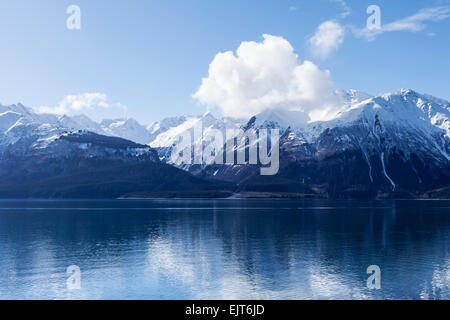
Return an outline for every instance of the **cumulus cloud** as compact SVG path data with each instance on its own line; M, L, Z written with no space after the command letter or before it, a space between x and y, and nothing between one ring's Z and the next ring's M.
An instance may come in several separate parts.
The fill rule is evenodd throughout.
M335 95L329 71L319 69L316 65L309 61L300 62L290 43L285 38L264 34L262 42L242 42L235 53L230 51L217 54L210 65L208 77L203 79L200 87L193 97L201 103L206 105L219 107L225 116L245 118L255 115L266 110L276 109L289 110L299 110L309 114L318 114L318 111L332 110L338 107L340 103L339 98Z
M386 24L382 25L380 29L367 29L369 28L360 29L354 28L353 33L358 37L364 37L368 40L373 40L379 35L387 32L402 31L418 32L424 30L426 27L426 22L436 22L444 20L450 17L450 6L443 6L439 7L427 8L421 10L415 14L399 20Z
M338 49L340 45L344 42L345 30L338 22L333 20L328 20L319 25L315 33L309 40L310 49L315 56L323 59L327 57L334 51Z
M127 108L119 103L109 103L106 94L102 93L82 93L84 94L72 95L68 95L63 98L55 107L49 107L45 106L37 108L37 112L42 113L50 113L62 115L65 114L73 114L88 113L100 110L116 113L119 112L124 112Z

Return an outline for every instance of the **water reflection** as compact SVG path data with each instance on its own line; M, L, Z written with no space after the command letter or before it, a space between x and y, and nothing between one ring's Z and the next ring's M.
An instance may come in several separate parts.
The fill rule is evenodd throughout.
M450 201L388 201L371 202L357 201L266 201L199 200L187 201L0 201L0 298L105 299L375 299L450 299L450 260L448 247L450 231ZM70 291L66 289L66 268L74 263L82 269L82 291ZM382 269L382 290L373 291L366 288L366 267L376 264Z

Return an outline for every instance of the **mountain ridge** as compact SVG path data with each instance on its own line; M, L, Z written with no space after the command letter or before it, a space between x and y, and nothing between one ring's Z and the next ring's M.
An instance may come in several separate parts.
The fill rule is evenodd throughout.
M256 191L263 189L267 191L294 189L302 189L316 190L317 195L334 198L360 197L365 198L390 197L419 197L425 192L450 185L450 152L449 129L450 103L441 99L431 99L412 90L401 90L397 92L370 98L349 106L334 119L329 121L306 123L300 126L291 126L258 120L258 115L252 118L245 127L246 129L281 128L280 157L281 167L278 177L286 180L283 185L274 178L257 176L257 171L249 165L244 169L240 166L212 166L203 170L203 176L236 182L241 190Z
M32 156L35 161L53 165L62 155L69 163L71 158L86 162L92 157L113 163L119 162L125 165L121 170L126 172L126 166L138 166L142 163L153 163L157 166L173 165L207 181L214 181L229 193L232 188L237 194L287 195L297 197L344 198L406 198L437 197L448 194L447 189L450 185L450 101L407 89L402 89L396 92L373 96L354 90L338 92L346 101L331 120L310 122L301 111L268 110L253 117L249 120L239 120L228 118L216 119L210 112L200 116L181 116L164 119L145 126L132 119L119 119L96 122L83 115L71 117L37 113L21 104L0 107L0 156L2 161ZM275 177L260 177L257 165L201 165L177 164L172 155L172 149L179 135L187 131L191 132L200 123L206 133L210 130L218 130L222 132L228 128L245 130L279 129L281 134L280 147L280 173ZM108 140L114 136L134 143L113 140L118 144L126 145L127 152L106 145ZM142 195L155 186L145 186L135 192ZM214 182L207 187L214 190ZM102 142L101 146L95 143L96 139Z

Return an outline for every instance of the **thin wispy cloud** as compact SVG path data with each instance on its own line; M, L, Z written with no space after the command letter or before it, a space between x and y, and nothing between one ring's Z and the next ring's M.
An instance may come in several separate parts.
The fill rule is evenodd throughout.
M342 18L345 18L351 14L351 10L346 1L342 0L330 0L331 3L335 3L339 5L340 6L342 11L339 16Z
M348 32L359 38L364 38L369 41L374 41L378 35L389 32L398 32L402 31L411 32L419 32L425 30L429 22L438 22L450 18L450 6L441 6L439 7L425 8L410 16L385 24L381 24L380 28L375 29L363 28L359 28L349 24L342 25L336 20L329 20L324 22L319 25L314 33L308 40L309 49L314 57L321 59L326 59L332 53L338 49L344 42L345 37ZM329 1L339 3L346 7L345 1L337 0L331 0ZM435 36L435 33L429 31L428 36Z
M352 28L354 34L358 37L363 37L370 41L374 40L379 35L388 32L402 31L417 32L424 30L427 26L427 22L438 22L446 19L450 17L450 6L442 6L440 7L426 8L422 9L415 14L399 20L386 24L382 24L380 28L376 29L372 29L364 28L365 29Z

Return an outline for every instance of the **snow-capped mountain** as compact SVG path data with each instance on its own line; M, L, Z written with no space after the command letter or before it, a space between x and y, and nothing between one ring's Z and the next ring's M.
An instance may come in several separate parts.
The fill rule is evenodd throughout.
M103 134L120 137L126 139L139 143L144 144L148 144L152 139L150 132L146 128L146 127L140 124L133 118L129 118L127 119L103 120L100 124Z
M46 139L51 137L56 133L82 131L86 131L96 133L100 135L113 136L118 137L142 144L146 144L161 148L171 147L180 133L191 130L200 123L204 126L205 130L212 129L223 129L229 126L236 126L243 123L229 118L221 119L215 119L209 112L202 116L184 116L168 118L153 123L147 126L142 125L132 118L124 119L107 119L103 120L99 123L94 121L85 115L77 115L73 116L36 113L33 109L25 107L21 104L6 106L0 105L0 135L4 135L0 140L0 144L7 145L15 142L15 138L23 138L26 134L39 135L41 139Z
M45 198L113 198L127 196L155 195L159 197L198 197L225 196L230 194L230 184L212 182L202 179L169 165L161 163L155 150L146 145L117 137L99 134L92 131L102 132L108 128L114 128L118 121L108 123L98 124L83 116L73 117L38 114L20 104L10 106L0 106L0 198L22 198L26 197ZM128 128L132 131L140 127L129 121L116 127ZM87 127L91 131L79 129ZM121 134L129 134L125 129Z
M201 117L178 117L155 123L149 127L154 134L149 145L157 150L162 160L204 177L231 181L239 184L243 190L259 189L251 183L259 171L252 165L220 165L204 166L180 164L178 155L172 155L173 146L184 132L189 132L192 138L192 145L198 149L202 144L195 140L194 128L201 124L206 136L209 130L217 129L221 131L232 128L240 128L244 130L267 128L279 129L282 136L280 145L281 169L277 178L286 180L276 182L275 189L271 189L269 179L264 183L267 190L286 190L307 192L334 197L360 196L367 197L396 194L411 196L449 184L450 142L450 109L448 101L404 89L396 93L384 94L376 97L354 90L336 92L344 101L342 107L330 121L308 122L308 118L304 113L297 111L266 110L247 121L227 119L216 119L209 112Z
M352 89L348 90L336 90L336 94L342 98L344 102L345 105L353 105L369 99L374 97L373 96L364 92L357 90Z
M58 126L72 130L84 130L93 132L103 134L103 128L96 122L84 115L76 115L71 117L64 115L58 118Z
M246 122L229 118L216 119L209 111L202 116L198 117L192 117L178 118L179 122L175 121L171 122L172 126L166 126L166 130L160 130L159 134L155 135L154 140L149 145L157 150L162 160L168 163L173 164L181 163L176 156L172 157L172 151L173 147L185 133L188 133L191 138L192 145L194 146L193 153L201 154L202 142L203 137L208 135L213 130L219 130L225 136L226 129L237 129ZM194 131L198 130L204 133L199 135ZM181 168L187 168L183 164Z
M159 162L156 152L148 146L119 138L110 137L102 134L104 129L97 123L82 115L71 117L36 113L31 109L19 104L10 106L0 106L0 144L0 160L4 163L10 161L21 161L27 159L34 159L39 162L45 159L59 159L64 162L68 159L80 158L91 159L95 158L126 162L146 161Z
M84 115L69 116L65 115L60 116L52 114L43 114L34 112L34 110L26 107L21 104L6 106L0 105L0 134L7 134L10 128L12 132L15 126L31 126L35 127L35 131L41 130L40 135L45 136L47 132L54 130L65 131L79 131L77 130L87 131L103 135L119 137L143 144L147 144L153 139L151 134L146 127L140 124L134 118L124 119L104 120L98 123ZM1 141L9 143L5 136Z
M285 112L278 114L273 110L269 117L266 112L256 116L249 121L247 128L255 129L268 127L277 128L283 133L280 143L280 160L282 164L278 178L284 177L286 185L297 185L297 189L305 189L331 197L342 197L355 196L368 197L397 194L404 196L411 196L435 188L444 187L450 185L450 102L404 89L398 92L370 98L365 97L344 107L334 119L329 121L306 123L295 113ZM213 166L202 173L207 176L213 173L215 178L224 179L241 183L243 189L255 188L250 178L258 173L249 166L246 173L242 175L242 166ZM266 179L267 190L270 181Z
M201 144L198 135L196 141L194 135L194 127L202 126L204 135L208 135L211 130L220 130L224 136L227 129L245 129L250 127L257 128L278 128L282 132L289 128L301 128L306 126L310 117L303 112L299 111L275 110L266 110L249 120L226 118L217 119L209 112L200 117L185 117L169 118L153 124L148 128L155 132L149 145L157 150L162 160L172 164L176 164L181 163L177 156L172 157L172 147L186 131L190 133L192 140L192 145L198 148ZM347 108L351 105L372 98L368 94L355 90L349 90L347 91L339 90L335 92L343 102L343 109ZM192 170L191 166L182 165L181 168ZM199 153L199 149L193 151ZM193 166L197 169L198 166Z
M354 197L368 198L381 197L423 197L433 190L450 187L450 101L403 89L398 92L373 96L353 90L336 92L343 99L343 104L332 119L327 121L310 122L303 112L295 111L268 110L245 121L227 118L217 119L209 112L201 116L184 116L169 118L145 126L132 119L105 120L98 123L82 115L70 117L36 113L20 104L9 106L0 106L0 159L8 159L12 163L18 159L28 158L39 164L39 159L102 159L124 163L155 162L165 162L204 178L228 181L237 184L237 192L281 193L317 197L345 198ZM206 144L202 139L215 129L225 134L226 129L257 130L263 128L280 129L280 169L278 175L271 177L260 177L258 165L201 165L181 164L179 155L172 155L174 146L184 134L189 133L195 153ZM201 127L204 136L195 133ZM117 140L111 136L125 138Z
M146 128L150 133L151 137L150 142L153 142L156 138L159 135L171 129L172 128L176 127L187 121L187 117L183 116L179 116L177 117L173 117L162 119L164 120L154 122L146 127Z

